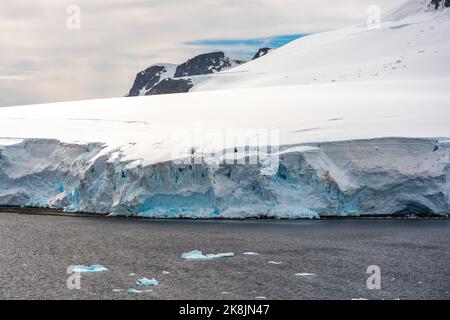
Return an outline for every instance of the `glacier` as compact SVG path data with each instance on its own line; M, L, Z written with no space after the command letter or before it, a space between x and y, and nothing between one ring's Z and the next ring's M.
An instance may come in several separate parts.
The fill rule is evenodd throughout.
M260 58L227 71L192 78L196 89L191 93L129 98L104 99L0 108L0 206L52 208L68 212L155 218L314 218L338 216L433 215L448 216L450 212L450 75L449 8L430 9L423 0L409 0L382 20L379 28L370 29L364 24L336 31L320 33L299 39ZM276 143L253 144L252 135L261 131L277 133ZM262 157L264 152L251 153L262 147L267 148L277 160L276 166ZM235 161L218 164L217 153ZM185 161L190 152L193 161Z
M278 172L270 176L260 174L261 164L224 164L218 167L209 165L206 161L200 164L181 164L171 161L146 165L131 165L134 161L120 161L124 155L117 151L103 154L105 146L97 143L87 144L69 144L56 140L28 139L0 145L0 205L55 208L70 212L88 212L106 214L160 218L247 218L254 217L309 218L329 216L393 215L420 214L449 215L450 209L450 140L402 138L381 138L377 139L307 144L308 148L285 146L280 149Z

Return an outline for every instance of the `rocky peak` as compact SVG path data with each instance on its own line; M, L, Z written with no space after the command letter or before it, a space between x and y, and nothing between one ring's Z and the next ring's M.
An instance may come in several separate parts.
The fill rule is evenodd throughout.
M241 64L245 61L233 60L225 56L224 52L213 52L199 55L193 58L188 60L184 63L178 66L175 73L175 78L189 76L208 74L222 71L223 70Z
M431 0L429 6L434 6L437 11L440 7L450 7L450 0Z
M142 71L137 74L133 85L129 92L128 96L137 96L188 92L194 85L194 81L188 77L215 73L223 71L245 63L247 61L238 60L227 57L224 52L219 51L198 55L192 58L179 65L169 64L160 64L154 65ZM274 49L265 47L259 49L252 60L262 57Z
M267 47L262 47L264 48L260 48L257 53L256 53L252 59L253 60L257 59L267 54L272 50L274 49Z
M143 71L139 72L136 76L135 80L132 87L129 92L128 96L137 96L145 94L150 89L164 78L173 76L173 70L171 73L171 65L153 65Z

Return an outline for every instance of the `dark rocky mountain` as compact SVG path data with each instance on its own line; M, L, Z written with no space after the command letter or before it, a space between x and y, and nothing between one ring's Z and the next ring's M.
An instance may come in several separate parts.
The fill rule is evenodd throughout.
M245 61L233 60L225 56L224 52L211 52L213 53L202 54L195 57L178 66L175 73L174 78L198 75L209 74L217 72L245 63Z
M142 89L146 89L145 91L149 90L156 84L161 80L161 76L169 71L166 65L155 65L150 67L143 71L139 72L136 76L134 83L128 95L129 96L139 96Z
M215 73L223 71L245 63L247 61L238 60L227 57L224 52L213 52L209 53L203 54L194 57L179 65L167 64L160 64L154 65L142 71L137 74L132 87L129 92L128 97L137 96L188 92L193 86L193 81L187 77ZM254 57L260 57L268 53L272 49L268 48L261 48Z
M436 10L440 8L441 6L444 7L450 7L450 0L432 0L430 4L430 6L435 6Z
M265 48L260 48L257 53L256 53L252 59L253 60L257 59L267 54L272 50L274 49L267 47L263 47Z

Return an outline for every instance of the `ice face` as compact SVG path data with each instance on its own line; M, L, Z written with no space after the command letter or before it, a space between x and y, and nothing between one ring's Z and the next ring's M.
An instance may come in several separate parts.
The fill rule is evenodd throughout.
M279 166L274 175L266 176L261 174L259 165L228 164L212 167L206 163L181 165L170 161L143 166L125 158L119 151L104 152L102 144L69 144L53 140L26 140L0 146L0 205L58 208L70 212L85 212L161 218L189 217L194 218L239 218L263 216L285 218L312 218L324 216L336 216L430 214L447 215L450 211L450 142L445 140L404 138L385 138L312 144L301 146L280 147Z

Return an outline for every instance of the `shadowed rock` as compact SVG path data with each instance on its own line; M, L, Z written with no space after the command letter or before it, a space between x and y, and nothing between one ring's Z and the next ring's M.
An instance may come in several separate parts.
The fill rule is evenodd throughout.
M260 48L257 53L256 53L252 59L253 60L257 59L269 53L272 49L273 48L265 47L264 48Z
M161 94L180 93L188 92L193 86L193 85L190 79L165 79L153 87L146 95L157 95Z
M430 6L434 6L436 10L440 8L439 7L443 6L446 7L450 7L450 0L432 0L430 4Z
M156 65L150 67L145 70L140 72L137 74L133 85L129 92L128 96L137 96L140 94L140 90L144 88L150 89L157 83L160 81L162 71L165 71L165 67Z
M224 52L211 52L213 53L202 54L195 57L178 66L175 73L175 78L180 77L197 75L210 74L215 72L219 72L225 69L230 68L235 64L240 65L245 61L233 60L225 56Z

